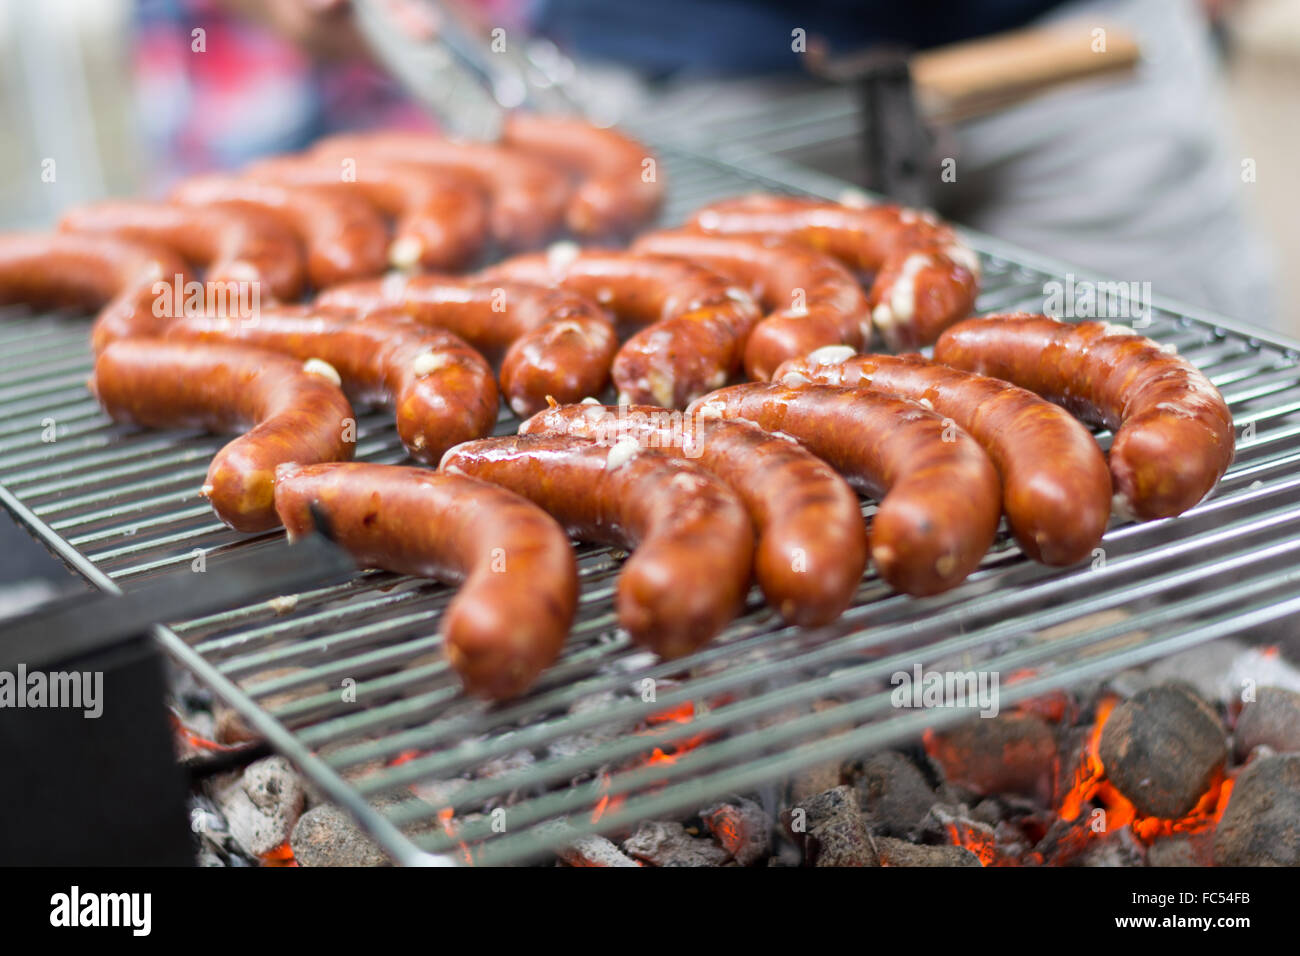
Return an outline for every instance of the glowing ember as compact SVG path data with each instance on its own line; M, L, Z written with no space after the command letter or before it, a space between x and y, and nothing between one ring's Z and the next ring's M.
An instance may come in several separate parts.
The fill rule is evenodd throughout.
M239 745L227 745L216 742L197 734L186 725L177 713L173 711L168 714L174 731L183 745L188 748L216 752L222 752L239 749Z
M1227 805L1233 781L1219 773L1193 809L1180 819L1172 820L1140 815L1130 801L1106 779L1105 769L1098 755L1100 741L1104 727L1117 701L1115 697L1107 697L1099 704L1095 723L1074 776L1071 788L1060 800L1058 815L1068 822L1078 819L1086 804L1100 805L1105 811L1105 831L1113 831L1130 824L1134 834L1141 842L1148 845L1157 838L1177 833L1194 834L1214 827Z
M286 841L277 847L261 855L262 866L273 867L294 867L298 866L289 842Z
M386 765L390 767L399 766L413 760L420 755L420 751L412 749L401 752L393 757Z
M979 858L982 865L986 867L993 866L998 862L998 855L994 836L971 827L961 826L955 823L950 823L946 827L951 843L971 851Z
M454 812L453 807L446 807L438 811L437 818L447 836L452 839L457 839L461 858L466 865L473 866L473 858L470 849L466 843L458 839L457 830L453 822Z

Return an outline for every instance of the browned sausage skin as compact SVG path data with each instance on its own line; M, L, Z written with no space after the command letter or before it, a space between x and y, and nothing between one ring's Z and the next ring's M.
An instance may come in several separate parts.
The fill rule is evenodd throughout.
M303 155L279 157L255 163L241 173L246 178L301 187L327 188L362 200L394 220L394 237L388 249L389 264L398 269L458 270L473 263L485 248L490 228L488 199L475 180L444 169L368 156L352 165Z
M621 625L637 640L668 659L689 654L715 636L736 615L747 591L753 552L753 529L743 505L723 483L691 463L645 451L633 440L609 446L568 436L534 435L479 440L453 448L443 459L441 470L491 481L530 499L558 519L574 537L599 541L634 550L618 579L616 606Z
M936 594L961 583L978 565L994 538L1001 512L1000 484L994 467L976 441L954 424L917 404L866 389L813 385L792 388L775 384L749 384L723 389L694 403L689 411L698 415L747 420L768 431L789 435L880 502L870 530L870 555L882 578L896 589L912 595Z
M699 263L747 287L769 312L749 337L743 360L748 377L766 382L781 362L799 357L824 346L846 345L858 350L870 342L872 326L867 299L853 275L834 258L793 242L771 237L708 236L685 232L660 232L639 238L630 249L635 252L678 258Z
M576 235L595 238L626 235L654 220L663 202L664 186L656 160L645 146L614 129L597 127L582 119L517 112L508 116L503 133L503 143L526 153L542 156L578 173L581 179L567 206L566 224Z
M724 383L740 366L746 342L762 314L749 292L703 266L664 258L601 250L583 250L570 243L555 243L547 253L516 256L479 274L487 281L510 280L559 286L595 300L625 322L646 326L621 345L611 372L622 404L650 404L681 408L695 398Z
M1023 550L1033 559L1054 565L1068 565L1088 558L1106 530L1111 508L1111 482L1104 455L1088 430L1061 408L1007 382L928 362L919 356L852 355L848 349L829 348L780 366L774 379L793 388L808 383L865 387L917 402L952 420L979 441L1001 473L1004 507L1010 526Z
M107 236L88 235L15 233L0 235L0 304L26 303L36 307L64 306L100 309L91 342L97 350L115 338L152 334L169 319L169 291L178 280L182 287L189 281L186 264L166 247Z
M361 197L323 187L287 186L232 175L206 174L183 180L170 194L171 200L185 205L256 209L274 218L298 237L305 251L307 271L313 285L322 288L342 282L381 274L387 267L388 229L383 217Z
M970 314L978 290L979 264L977 255L957 238L954 232L925 212L892 205L850 205L815 199L760 194L725 200L696 211L690 222L691 227L707 233L773 235L789 238L831 254L850 267L875 273L869 296L875 326L891 349L902 350L932 343L946 327Z
M867 560L865 529L857 497L833 469L795 443L769 434L747 423L695 418L653 406L603 406L586 403L556 407L540 412L520 426L520 434L566 434L612 444L627 438L646 448L692 461L727 484L743 501L757 530L756 576L770 605L790 623L814 627L832 622L847 607L862 576Z
M456 174L473 182L489 198L491 229L496 242L507 248L519 249L539 246L561 230L571 189L565 174L542 159L517 150L487 144L453 141L434 134L403 131L391 131L375 133L344 134L324 139L311 150L312 156L334 161L353 160L361 167L367 160L384 159L416 163Z
M557 523L536 506L505 489L471 478L423 469L359 463L280 466L276 480L274 504L291 538L313 529L313 508L326 516L332 538L363 565L462 585L439 621L447 658L470 694L503 700L521 695L559 654L573 620L578 590L576 563L570 542Z
M548 396L562 402L575 401L604 389L618 344L613 324L594 303L575 293L516 282L492 282L440 276L393 276L384 279L336 287L317 298L318 305L343 308L359 312L397 308L421 324L446 328L494 358L501 356L500 373L501 390L513 412L523 417L546 407Z
M1065 407L1078 416L1116 431L1109 455L1117 509L1145 520L1175 516L1199 503L1212 490L1231 462L1236 445L1231 413L1222 396L1203 373L1176 353L1126 328L1102 322L1065 323L1037 314L994 315L967 320L946 331L934 348L936 361L1011 381Z
M302 359L321 359L337 371L346 390L356 399L367 403L380 402L394 406L398 434L413 458L434 464L456 443L490 434L497 418L498 396L493 373L484 358L458 337L445 330L419 325L398 312L377 312L358 319L346 312L306 306L284 306L264 309L252 322L223 317L191 316L172 323L165 332L168 339L251 345Z
M223 522L240 531L262 531L279 525L273 502L273 483L276 466L287 462L310 463L351 459L355 443L355 419L333 369L320 361L303 362L260 349L243 346L172 342L153 339L127 339L111 343L98 355L89 387L112 419L158 428L196 427L219 432L246 432L222 448L212 460L202 492Z
M295 237L271 217L249 208L190 207L179 204L144 200L106 200L74 208L59 222L62 232L112 235L166 246L204 270L206 283L246 283L257 289L259 300L294 299L301 293L305 276L302 256Z

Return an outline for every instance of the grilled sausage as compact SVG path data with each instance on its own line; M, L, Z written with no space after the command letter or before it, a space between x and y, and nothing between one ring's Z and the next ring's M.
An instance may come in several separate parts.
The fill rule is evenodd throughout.
M1065 411L1026 390L1003 381L928 362L919 356L852 355L846 347L814 351L807 359L788 362L778 369L775 381L790 386L811 383L865 387L919 403L952 420L981 444L1001 474L1004 509L1013 533L1030 558L1052 565L1069 565L1089 557L1106 530L1111 508L1111 481L1104 456L1089 431Z
M394 220L394 236L388 251L389 263L399 269L458 270L471 264L484 250L490 226L488 198L473 179L446 170L411 163L367 157L354 168L305 156L286 156L258 162L244 170L243 176L292 186L325 188L361 197L373 207Z
M629 438L643 447L690 460L731 487L746 506L757 532L755 573L769 604L790 623L814 627L831 622L847 607L862 576L867 558L865 530L857 497L833 469L795 443L768 434L746 423L694 418L653 406L603 406L586 403L556 407L541 412L520 425L520 434L566 434L611 444Z
M332 538L362 565L460 584L460 589L441 616L440 627L448 660L470 694L504 700L522 694L560 653L574 615L578 593L577 570L572 545L558 524L535 505L500 487L470 478L424 469L361 463L280 466L276 480L274 504L291 538L313 529L313 509L325 515Z
M279 525L273 502L273 483L276 466L287 462L311 463L351 459L355 443L355 419L333 369L319 360L304 363L279 354L245 346L174 342L152 339L128 339L109 343L97 358L89 388L112 419L157 428L202 428L218 432L246 431L214 456L202 492L223 522L240 531L262 531Z
M523 417L545 407L548 396L567 403L603 390L619 342L611 322L595 304L575 293L512 282L489 282L438 276L400 276L336 287L318 298L318 304L363 312L397 307L420 323L448 329L495 358L501 355L500 384L509 406Z
M706 233L776 235L798 241L836 257L851 268L875 273L869 294L873 322L891 349L902 350L932 343L946 327L970 314L978 290L979 264L977 255L957 238L951 228L938 222L928 213L892 205L859 206L813 199L768 195L753 195L725 200L696 211L689 225Z
M862 491L880 500L869 534L870 554L882 578L897 590L914 595L932 595L958 585L977 567L993 540L1001 513L1000 487L996 471L976 441L954 424L917 404L865 389L812 385L794 388L773 384L749 384L723 389L692 404L689 413L747 420L768 431L789 435L835 468Z
M708 236L683 232L659 232L640 238L630 247L634 252L679 258L703 265L748 288L769 312L747 340L744 361L746 373L752 379L767 381L780 362L804 356L821 347L844 344L858 350L870 341L872 328L868 300L853 275L834 258L790 241L771 237Z
M541 159L517 150L486 144L452 141L429 133L392 131L375 133L346 134L330 137L317 144L310 155L331 161L355 160L359 167L374 159L398 160L433 167L466 177L488 196L492 236L505 248L518 249L539 246L561 230L571 189L564 173Z
M571 244L558 243L547 253L516 256L479 274L487 281L508 280L557 285L592 298L626 322L648 325L623 344L614 360L612 375L621 403L684 407L689 401L724 383L739 366L750 334L761 316L757 305L747 292L703 266L668 259L597 250L581 250Z
M454 444L491 434L498 412L498 395L492 371L483 357L458 337L444 330L420 325L398 312L376 312L359 319L343 311L301 306L285 306L263 310L254 323L219 317L191 316L172 323L164 333L170 339L252 345L301 359L319 359L334 367L352 398L368 403L380 402L394 406L399 437L413 458L433 464Z
M1016 314L966 320L944 333L935 347L936 361L1007 380L1060 404L1077 416L1116 431L1109 455L1117 510L1144 520L1175 516L1199 503L1213 489L1232 461L1236 443L1231 413L1221 394L1195 366L1166 348L1127 329L1101 322L1064 323L1041 315Z
M248 208L238 210L218 207L198 208L171 203L142 200L106 200L74 208L59 222L61 231L91 234L105 234L164 245L195 265L204 267L206 283L249 283L258 293L258 298L291 300L299 295L304 285L304 266L296 238L271 217Z
M92 339L96 350L114 338L151 334L164 324L171 312L170 290L177 281L182 288L189 280L184 262L165 247L106 236L13 233L0 235L0 304L26 303L36 307L75 307L99 310Z
M691 653L715 635L735 616L747 592L753 549L753 529L743 505L722 482L688 462L642 451L633 440L611 446L568 436L531 435L485 439L457 446L444 457L441 470L492 481L528 498L558 519L574 537L599 541L633 550L618 579L616 607L620 622L633 638L667 659Z
M287 186L231 175L208 174L189 178L177 185L169 197L180 204L240 209L253 208L275 219L297 236L306 254L307 273L313 285L319 288L383 273L387 267L388 229L383 217L364 199L340 190L306 186Z
M503 143L522 152L544 157L580 175L580 181L567 206L566 222L570 230L581 237L625 236L647 224L656 216L663 202L664 188L655 159L644 145L613 129L597 127L581 119L516 112L507 117L503 132Z

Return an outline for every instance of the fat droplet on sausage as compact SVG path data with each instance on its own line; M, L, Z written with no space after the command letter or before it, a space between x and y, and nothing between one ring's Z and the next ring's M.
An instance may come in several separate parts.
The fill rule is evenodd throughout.
M838 202L842 205L852 208L865 208L874 205L872 198L865 192L859 189L850 187L843 190L838 197Z
M407 270L414 267L418 264L422 251L422 244L419 239L413 236L407 236L393 242L389 248L389 261L392 266L398 269Z
M447 355L426 350L415 357L412 363L412 370L417 377L423 377L448 365L450 361Z
M340 387L342 383L339 373L330 363L318 358L309 358L303 364L303 371L309 374L318 375L327 379Z
M611 448L607 456L605 466L607 470L613 470L633 459L642 450L639 442L632 438L624 436L618 439Z
M851 347L846 345L827 345L814 350L807 355L807 361L813 365L840 365L858 353Z
M566 240L552 243L546 251L547 267L554 272L564 272L581 255L581 247L575 242Z

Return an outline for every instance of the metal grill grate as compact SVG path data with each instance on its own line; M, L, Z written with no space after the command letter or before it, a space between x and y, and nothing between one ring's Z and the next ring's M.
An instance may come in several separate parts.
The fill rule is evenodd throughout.
M401 863L525 861L584 832L612 832L649 817L692 812L726 793L756 789L815 763L857 755L960 718L966 711L906 711L891 707L889 676L899 670L979 667L1002 675L1001 706L1223 636L1251 632L1300 611L1300 367L1295 344L1270 341L1226 321L1161 304L1147 333L1200 364L1227 395L1239 429L1238 459L1212 498L1178 520L1113 526L1093 567L1064 570L1032 565L1004 535L962 588L922 601L894 594L868 573L852 607L836 625L813 632L784 627L754 593L744 614L720 639L686 661L658 664L617 631L611 602L619 557L604 548L581 547L582 604L566 653L526 699L495 707L463 698L441 656L437 619L452 592L430 582L371 571L352 581L157 629L160 642L310 776L328 798L346 807ZM196 493L209 460L223 439L192 433L147 431L108 422L83 388L90 367L84 319L8 311L0 320L0 500L97 586L120 589L196 558L236 560L276 534L241 536L220 525ZM664 152L674 198L668 222L712 199L754 187L837 195L845 184L753 156L747 172L684 153ZM981 310L1041 307L1044 282L1065 269L972 235L986 265ZM397 464L405 456L385 413L371 413L360 419L357 458Z

